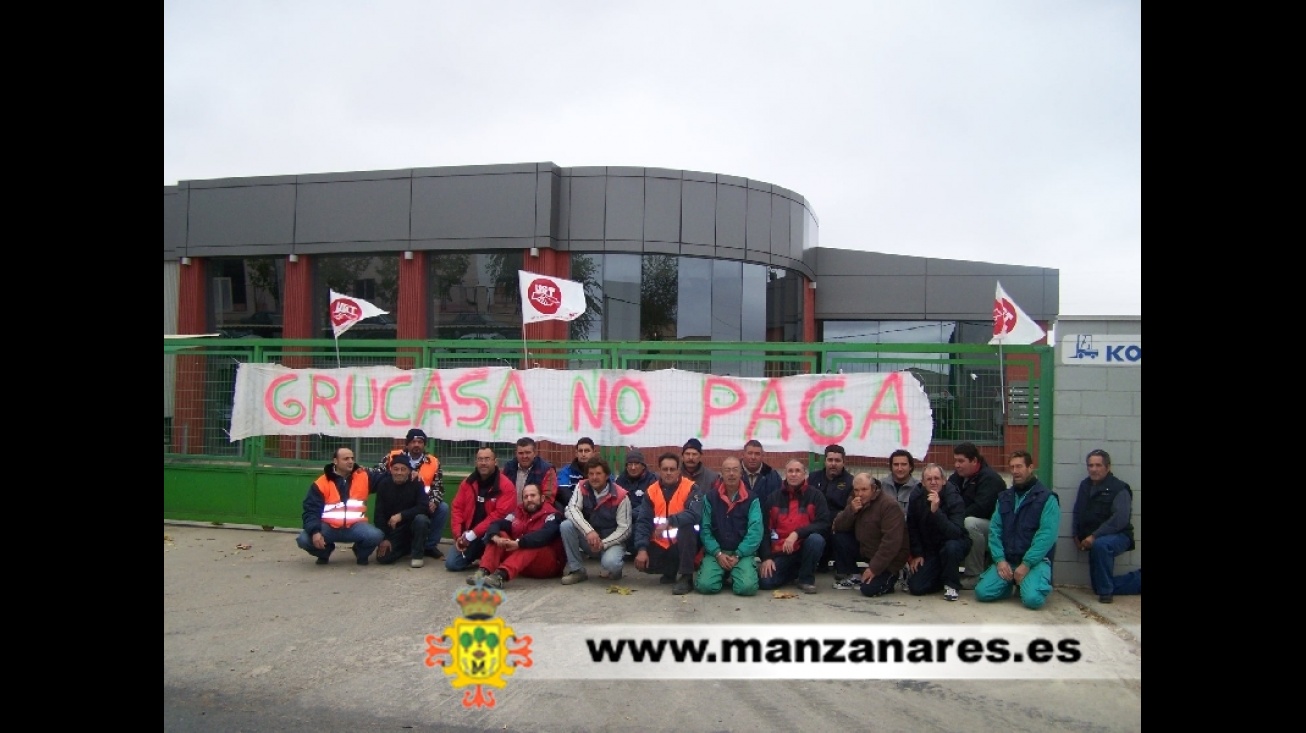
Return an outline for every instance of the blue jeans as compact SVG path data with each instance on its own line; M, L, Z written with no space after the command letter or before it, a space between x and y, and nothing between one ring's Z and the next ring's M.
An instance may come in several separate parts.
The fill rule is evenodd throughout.
M759 587L765 591L780 587L796 580L801 584L814 584L816 567L823 554L825 547L825 539L818 533L814 533L803 539L801 547L797 553L789 554L775 553L769 558L775 562L775 569L771 576L759 578Z
M453 572L465 571L485 553L486 541L479 537L470 542L466 549L459 551L454 546L445 556L445 564L446 570Z
M313 546L311 537L305 529L296 537L296 544L310 554L320 558L329 558L338 542L352 542L354 553L359 560L368 558L385 537L384 533L378 528L365 521L356 523L346 528L334 528L325 524L321 525L320 531L326 543L325 550L318 550Z
M567 560L567 564L563 574L583 569L583 560L587 557L599 557L601 569L609 574L612 580L620 579L623 573L625 545L620 544L609 547L596 554L590 550L584 536L571 520L563 520L559 527Z
M1141 570L1137 570L1118 576L1113 576L1114 562L1116 556L1128 551L1130 542L1128 537L1121 533L1095 537L1089 552L1090 580L1095 593L1099 595L1132 595L1141 594Z

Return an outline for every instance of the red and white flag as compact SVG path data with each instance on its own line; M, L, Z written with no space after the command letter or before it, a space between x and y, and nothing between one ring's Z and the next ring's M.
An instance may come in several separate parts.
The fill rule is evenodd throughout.
M998 281L993 309L994 326L993 337L988 344L1025 345L1032 344L1044 338L1046 334L1043 328L1027 315L1007 294Z
M336 338L363 319L388 313L365 300L341 294L330 289L329 316Z
M519 282L524 324L550 320L572 321L584 313L587 307L584 286L578 282L519 270Z

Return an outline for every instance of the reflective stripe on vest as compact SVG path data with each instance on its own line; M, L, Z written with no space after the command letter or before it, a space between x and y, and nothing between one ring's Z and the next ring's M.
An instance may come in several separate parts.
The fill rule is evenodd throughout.
M314 482L323 496L325 502L321 518L324 523L336 529L351 526L358 522L366 520L366 503L369 487L368 473L364 470L356 470L350 480L349 495L343 502L335 483L324 474Z
M671 498L669 507L663 493L660 482L654 482L648 489L647 499L651 501L654 513L653 522L655 528L668 523L668 516L683 511L687 500L695 485L692 480L682 477L680 483ZM677 528L669 528L663 536L652 541L667 550L678 534Z

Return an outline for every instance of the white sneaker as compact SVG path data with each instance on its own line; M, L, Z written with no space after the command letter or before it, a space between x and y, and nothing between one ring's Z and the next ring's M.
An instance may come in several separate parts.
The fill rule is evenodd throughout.
M424 566L424 557L420 556L413 556L410 562L410 568L420 568Z
M837 590L859 590L862 583L860 576L854 575L834 581L833 588Z
M959 591L953 587L944 585L944 599L951 602L959 600Z

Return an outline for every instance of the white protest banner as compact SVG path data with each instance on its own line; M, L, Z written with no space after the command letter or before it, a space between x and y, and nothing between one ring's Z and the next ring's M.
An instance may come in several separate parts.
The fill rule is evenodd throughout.
M396 437L417 426L436 439L506 442L525 436L572 445L582 436L592 436L600 445L677 446L696 436L707 449L740 449L748 439L759 439L771 451L821 450L826 444L841 443L853 455L886 457L899 447L924 456L932 438L932 410L922 385L911 372L801 375L770 379L721 376L676 370L517 370L505 367L465 369L403 369L377 366L330 369L293 369L278 365L241 363L238 368L230 434L232 442L257 435L304 435L321 433L342 437Z

